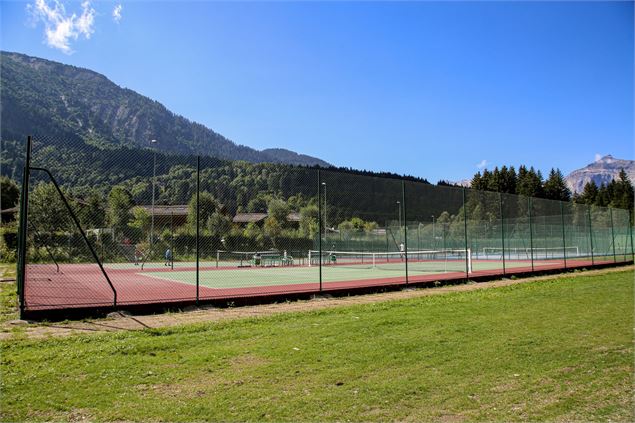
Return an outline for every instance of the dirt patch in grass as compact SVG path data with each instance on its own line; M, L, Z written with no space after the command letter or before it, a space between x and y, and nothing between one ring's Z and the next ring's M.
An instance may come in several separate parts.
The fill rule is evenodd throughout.
M366 304L444 294L454 292L462 292L502 287L530 282L571 278L577 275L601 275L635 269L633 265L613 268L565 273L562 274L514 279L504 279L490 282L465 284L431 288L423 288L374 294L331 298L318 298L314 300L289 302L230 308L202 308L193 311L148 315L127 316L122 314L121 317L57 323L32 323L24 326L19 335L31 338L62 337L80 333L97 333L140 330L233 319L267 316L276 314L318 310L353 305ZM12 322L0 323L0 340L14 337L11 329L16 327Z

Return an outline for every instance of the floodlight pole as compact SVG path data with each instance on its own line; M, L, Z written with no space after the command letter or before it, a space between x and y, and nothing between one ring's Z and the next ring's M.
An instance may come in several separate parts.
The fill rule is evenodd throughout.
M156 149L153 148L153 170L152 193L151 220L150 243L152 249L154 241L154 230L155 212L154 208L155 204L155 196L156 174ZM151 146L157 143L157 139L151 139Z
M403 242L404 246L405 264L405 279L406 285L407 287L409 282L408 267L408 258L407 235L407 231L406 224L407 220L406 209L405 180L402 180L402 199L404 207L403 209L404 217L404 223L403 232L404 238ZM401 218L401 212L400 214L400 220ZM400 227L401 230L401 224ZM401 251L401 245L400 248Z
M564 209L564 202L560 200L561 218L562 231L563 247L564 268L567 269L566 247L566 235L565 230Z
M617 262L616 255L615 243L614 226L613 218L612 207L609 207L610 219L611 225L612 245L614 261L615 263Z
M200 201L199 203L200 183L200 156L197 156L196 184L196 241L195 239L196 247L196 304L198 307L199 301L199 288L200 282L199 280L200 266L199 237L200 239L199 227Z
M321 193L321 176L320 169L317 169L318 191L318 245L318 253L319 281L319 292L322 292L322 226L322 215L321 210L322 206ZM311 263L308 264L311 265Z
M174 248L174 236L173 215L173 211L171 211L170 220L170 225L171 245L171 258L170 256L171 262L171 270L174 270L174 257L175 253Z
M533 240L533 230L532 219L533 221L532 212L532 200L531 202L532 197L528 197L528 213L529 217L530 247L531 261L531 265L532 273L534 270L534 261Z
M321 182L321 184L324 188L324 240L327 241L327 206L326 187L327 186L326 182Z
M403 239L402 230L403 232L401 217L401 203L400 201L396 201L396 202L398 206L398 217L400 236L400 243L403 243Z
M587 210L587 211L589 227L589 237L590 243L591 255L592 265L594 265L594 255L593 234L592 222L591 213L591 206L590 204Z
M468 247L468 232L467 221L466 198L466 188L462 186L463 213L464 223L464 245L466 257L465 261L466 273L466 279L470 278L469 277L470 265L469 267L470 261Z
M505 246L505 231L504 224L503 207L503 203L502 194L499 190L499 207L500 211L501 233L502 256L503 274L504 276L506 273Z
M629 219L628 223L629 227L629 232L631 244L631 254L632 258L635 258L635 249L633 243L633 213L630 209L629 212Z
M432 227L433 231L432 244L432 249L436 249L436 243L435 224L435 217L436 216L432 215Z

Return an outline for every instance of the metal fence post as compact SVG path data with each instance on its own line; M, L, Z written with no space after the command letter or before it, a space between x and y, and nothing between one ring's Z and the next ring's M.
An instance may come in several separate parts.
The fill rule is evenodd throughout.
M408 286L409 279L408 276L408 257L407 222L407 215L406 211L407 203L406 205L405 186L405 182L406 181L402 180L402 192L403 214L403 222L404 224L403 229L404 243L405 265L405 276L406 286Z
M533 236L532 215L532 206L531 197L528 197L528 204L529 224L530 246L531 265L532 273L535 269L534 268L534 261L533 240Z
M612 242L612 246L614 259L614 263L618 262L617 261L616 256L615 242L614 229L613 215L612 211L612 207L609 207L610 217L611 226Z
M503 206L502 194L499 190L499 205L500 213L501 231L502 253L503 275L507 274L506 273L505 247L505 234L504 225Z
M587 210L588 219L589 227L589 236L591 252L591 257L592 265L594 265L594 255L593 234L592 224L591 213L591 205Z
M634 259L635 257L635 251L633 243L633 217L633 213L630 209L629 211L629 223L628 221L631 246L631 255Z
M196 237L195 241L196 249L196 305L199 305L200 271L200 232L200 224L199 220L200 208L200 204L199 200L200 194L200 156L197 156L196 181Z
M470 253L468 249L468 244L467 221L466 198L466 189L464 186L462 189L462 194L464 225L464 237L465 259L465 265L466 279L469 278L469 265L470 259L469 257Z
M26 244L27 232L28 206L28 199L30 172L30 166L32 138L28 135L26 145L26 155L22 178L22 183L20 199L20 208L18 240L18 260L16 272L17 272L17 281L16 287L18 296L20 320L24 318L25 304L25 296L24 292L25 288L26 266L26 254L27 248Z
M171 258L171 270L174 270L174 258L175 254L174 247L174 237L173 216L173 211L171 211L170 222L170 234L171 240L170 238Z
M319 292L322 292L322 229L322 210L321 187L321 174L320 169L317 169L317 181L318 203L318 253L319 275Z
M565 228L564 215L564 202L560 201L561 218L562 234L563 248L564 268L567 269L566 248Z

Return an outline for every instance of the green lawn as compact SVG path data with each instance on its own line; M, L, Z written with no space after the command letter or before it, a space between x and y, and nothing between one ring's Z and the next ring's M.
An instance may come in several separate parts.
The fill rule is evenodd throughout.
M7 282L0 282L0 323L1 323L18 318L16 286L15 282L16 272L16 265L13 263L0 263L0 279L14 280Z
M592 276L581 274L562 279L533 282L506 287L388 302L158 330L96 335L80 335L62 339L30 340L18 337L2 343L0 421L44 420L144 420L149 421L240 420L298 421L349 420L536 420L633 421L632 391L633 359L633 270Z

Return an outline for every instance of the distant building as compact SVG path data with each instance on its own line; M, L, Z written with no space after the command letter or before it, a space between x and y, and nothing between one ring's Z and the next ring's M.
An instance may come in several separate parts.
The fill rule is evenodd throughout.
M0 211L1 219L4 222L15 220L16 216L19 211L19 206L15 206L15 207L8 208Z
M232 220L233 223L241 225L245 225L251 223L259 225L263 224L265 219L268 217L268 213L237 213ZM298 223L300 220L300 213L296 212L292 212L287 215L287 222Z
M140 205L139 207L147 211L151 217L154 213L154 222L156 226L168 226L171 224L176 227L184 225L187 221L188 211L188 205L153 205Z

